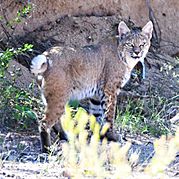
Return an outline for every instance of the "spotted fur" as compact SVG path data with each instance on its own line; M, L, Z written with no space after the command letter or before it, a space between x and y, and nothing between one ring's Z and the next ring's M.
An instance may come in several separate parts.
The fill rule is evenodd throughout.
M45 100L46 106L45 116L40 123L40 131L42 151L47 153L47 147L51 146L50 133L51 128L57 126L64 111L65 104L71 99L81 99L94 97L99 99L100 103L100 109L103 115L102 116L103 120L110 123L110 128L106 135L109 140L116 140L115 135L113 132L113 123L115 115L117 96L121 89L129 79L134 66L142 59L144 59L150 46L150 41L153 27L151 22L147 23L142 30L130 30L124 22L121 22L118 27L119 35L117 39L107 39L96 45L79 48L75 49L67 47L54 47L46 51L38 58L33 59L31 68L32 72L35 71L36 75L41 74L43 82L41 85L42 92Z
M124 29L121 30L121 32L125 32L120 34L119 37L119 53L121 57L125 59L127 56L127 54L135 59L136 57L141 64L142 69L141 74L142 79L145 79L145 69L144 58L145 58L148 51L149 44L148 44L151 37L151 33L146 36L145 35L144 36L141 28L135 28L130 31L126 26L124 23ZM102 120L103 112L101 104L99 100L100 99L91 98L87 98L85 99L80 101L80 105L84 108L91 114L92 114L96 117L98 122L102 124L102 123L106 122ZM126 73L124 74L122 83L121 87L125 86L131 75L134 76L136 76L135 72L132 71L132 74L128 73ZM121 92L120 91L120 89L119 89L117 93ZM146 27L142 30L144 31ZM128 53L123 53L126 52ZM135 53L137 52L138 54Z

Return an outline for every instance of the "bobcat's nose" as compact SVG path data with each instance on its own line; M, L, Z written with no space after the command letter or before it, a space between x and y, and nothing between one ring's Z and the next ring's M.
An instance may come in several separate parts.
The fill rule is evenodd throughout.
M136 47L134 47L133 50L136 55L139 55L140 51L140 48Z
M137 55L139 55L140 51L135 51L134 53Z

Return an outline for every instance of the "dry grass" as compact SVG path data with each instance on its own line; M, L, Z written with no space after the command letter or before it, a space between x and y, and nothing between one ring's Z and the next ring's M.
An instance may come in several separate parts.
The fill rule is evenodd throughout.
M139 178L143 177L148 178L165 178L166 176L165 171L170 163L175 159L176 154L179 150L179 128L175 135L168 138L163 136L159 139L154 142L155 152L154 156L146 167L141 168L141 164L134 168L133 167L135 163L138 163L138 158L139 156L135 153L129 157L128 154L131 144L127 142L126 144L122 146L118 143L110 142L112 143L107 143L107 140L100 141L100 132L105 132L108 128L107 124L100 130L100 127L93 116L89 116L83 109L79 109L75 116L71 110L67 105L66 110L66 114L63 118L63 126L67 133L69 138L69 143L64 143L62 146L62 151L59 156L61 159L55 160L63 169L63 175L74 178L113 178L117 179L130 178ZM89 129L87 130L86 128L87 122L92 133L91 137L89 137Z

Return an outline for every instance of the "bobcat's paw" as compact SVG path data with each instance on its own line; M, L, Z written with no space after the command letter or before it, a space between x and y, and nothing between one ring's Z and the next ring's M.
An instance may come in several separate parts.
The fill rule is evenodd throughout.
M121 142L122 140L122 135L117 132L116 132L112 130L108 130L105 134L105 135L101 137L101 139L105 138L109 141L117 142Z

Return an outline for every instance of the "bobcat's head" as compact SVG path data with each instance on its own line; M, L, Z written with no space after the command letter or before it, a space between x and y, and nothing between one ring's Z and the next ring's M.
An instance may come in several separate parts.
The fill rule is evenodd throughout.
M120 58L124 59L129 66L129 67L133 68L138 62L145 58L150 46L150 41L152 36L153 26L152 22L150 21L141 29L137 28L130 30L124 22L123 21L119 23L118 30L119 36L118 51Z

